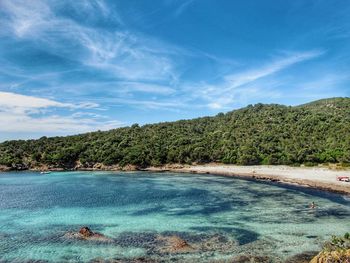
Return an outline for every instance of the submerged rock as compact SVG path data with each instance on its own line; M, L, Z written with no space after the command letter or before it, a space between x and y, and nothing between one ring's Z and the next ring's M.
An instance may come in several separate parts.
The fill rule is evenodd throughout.
M287 259L285 263L309 263L310 261L314 256L314 255L318 253L313 251L307 251L309 252L304 252L300 254L298 254Z
M98 258L90 261L89 263L155 263L160 262L152 259L151 259L140 257L141 258L127 259L117 259L107 260Z
M69 232L64 235L65 238L72 239L89 240L103 242L110 242L114 241L110 238L102 234L97 232L93 232L89 227L85 226L81 228L80 228L79 232Z
M216 235L209 236L205 238L200 242L196 244L196 248L198 246L201 251L217 251L222 252L231 251L239 245L237 241L231 240L224 236L220 234L214 234Z
M234 263L270 263L271 261L271 260L268 256L264 256L254 255L255 256L250 255L246 255L242 254L243 255L239 255L233 258L231 262Z
M159 236L156 238L160 241L162 241L163 245L159 248L160 252L165 253L185 253L193 251L193 247L189 245L186 241L178 236L174 235L172 236Z

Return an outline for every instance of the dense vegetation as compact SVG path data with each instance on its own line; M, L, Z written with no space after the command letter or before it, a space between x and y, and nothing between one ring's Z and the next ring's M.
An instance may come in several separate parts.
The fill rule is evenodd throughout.
M74 168L78 162L85 167L91 167L97 163L122 166L129 164L140 166L159 165L170 163L193 163L218 162L249 165L256 164L285 164L289 165L300 164L335 163L350 164L350 98L332 98L294 107L272 104L268 105L262 104L251 105L225 114L221 113L214 117L206 117L197 119L140 126L136 124L129 127L116 129L105 132L95 132L73 136L48 138L44 137L37 140L21 140L4 142L0 144L0 164L15 168L28 168L44 165L52 167Z

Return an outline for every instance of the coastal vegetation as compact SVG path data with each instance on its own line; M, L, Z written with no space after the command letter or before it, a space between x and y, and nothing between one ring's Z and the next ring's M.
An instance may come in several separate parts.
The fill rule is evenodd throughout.
M316 256L312 259L310 263L329 263L346 262L350 262L350 233L347 232L343 237L333 236L332 235L331 241L325 243L323 250Z
M298 106L288 106L273 104L256 104L226 113L220 113L213 117L206 117L189 120L184 120L140 126L137 124L104 132L100 131L72 136L47 138L43 137L37 140L23 140L7 141L0 144L0 165L13 169L27 169L44 166L54 168L72 169L78 166L84 168L90 168L98 164L109 166L116 165L121 167L127 165L133 165L141 167L161 165L175 163L202 163L215 162L231 164L252 165L258 164L285 165L313 165L323 163L339 163L346 166L350 164L350 98L333 98L321 100Z

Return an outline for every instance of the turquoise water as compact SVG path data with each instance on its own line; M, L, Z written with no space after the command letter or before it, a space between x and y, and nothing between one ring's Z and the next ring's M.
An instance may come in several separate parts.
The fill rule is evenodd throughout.
M128 173L106 172L62 172L42 175L34 172L20 172L16 173L0 173L0 262L20 262L32 260L54 262L85 262L118 259L122 262L140 257L156 261L203 262L230 262L239 255L249 255L268 256L271 262L282 262L295 255L308 251L318 251L324 241L332 235L341 235L350 230L350 199L345 196L289 186L284 186L211 175L133 172ZM163 251L158 238L175 235L187 241L193 248L189 253ZM81 226L89 226L92 230L103 234L112 239L110 242L104 242L68 239L65 234L71 231L78 231ZM307 205L313 201L319 206L312 211Z

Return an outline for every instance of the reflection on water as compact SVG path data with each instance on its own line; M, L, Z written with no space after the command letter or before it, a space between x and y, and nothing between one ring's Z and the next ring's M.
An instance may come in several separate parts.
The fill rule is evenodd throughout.
M209 175L191 175L167 173L157 174L140 172L126 173L100 172L70 172L42 175L32 172L0 173L0 261L14 261L39 260L53 262L92 262L98 260L122 259L123 262L141 257L145 260L190 262L197 261L226 262L250 260L249 256L254 256L257 262L282 262L304 252L319 250L322 243L333 234L341 235L350 230L350 200L339 195L291 186L284 186ZM70 231L76 231L84 225L111 238L112 242L100 242L65 238L65 234ZM167 249L174 236L186 241L190 249L174 251ZM310 210L307 205L313 201L318 205L317 209Z

